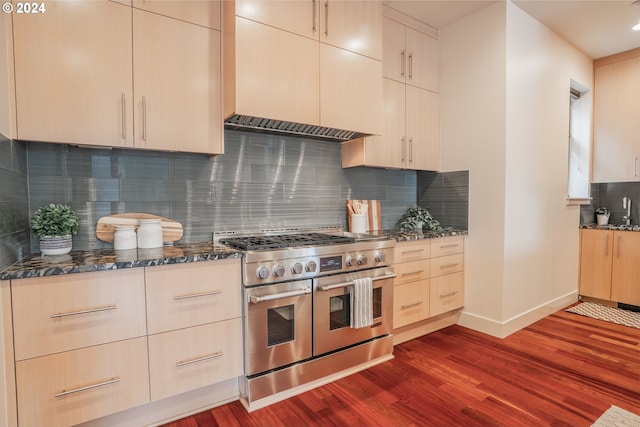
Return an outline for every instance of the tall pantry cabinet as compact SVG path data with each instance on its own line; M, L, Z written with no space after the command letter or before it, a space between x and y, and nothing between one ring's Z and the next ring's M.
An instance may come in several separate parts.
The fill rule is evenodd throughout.
M198 2L114 2L101 0L88 2L47 2L45 14L13 15L17 129L16 139L86 145L180 151L219 154L223 152L221 115L220 6L218 1Z

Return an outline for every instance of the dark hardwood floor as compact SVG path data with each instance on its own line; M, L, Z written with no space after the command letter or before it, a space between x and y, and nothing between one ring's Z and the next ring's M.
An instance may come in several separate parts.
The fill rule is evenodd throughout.
M249 414L238 401L168 424L167 427L244 426L496 426L589 426L613 404L640 415L640 330L559 311L502 340L458 326L453 326L395 347L393 360Z

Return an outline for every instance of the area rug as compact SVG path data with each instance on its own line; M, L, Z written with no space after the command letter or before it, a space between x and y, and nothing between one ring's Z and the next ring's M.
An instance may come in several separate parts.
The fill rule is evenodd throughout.
M609 409L602 414L592 425L592 427L640 427L640 416L632 413L616 406L612 405Z
M589 302L583 302L566 310L566 311L584 316L619 324L640 329L640 313L631 311Z

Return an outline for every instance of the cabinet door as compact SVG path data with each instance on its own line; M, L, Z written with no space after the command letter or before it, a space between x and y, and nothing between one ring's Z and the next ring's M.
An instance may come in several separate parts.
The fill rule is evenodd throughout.
M91 145L116 146L133 146L133 101L131 56L131 8L114 2L96 1L76 2L46 2L46 13L36 15L28 14L14 14L13 21L17 120L18 124L17 139Z
M321 125L341 129L352 130L368 134L381 135L383 131L383 89L382 66L381 61L369 58L346 50L320 43L320 119Z
M412 261L394 264L396 276L393 283L397 285L426 279L430 277L431 264L429 259L424 259L422 260Z
M221 13L219 0L166 0L162 1L154 0L133 0L133 7L145 10L184 21L214 29L220 30L221 26Z
M612 283L611 290L611 300L631 305L640 306L640 262L640 233L615 231L614 234Z
M427 240L418 240L414 241L398 242L394 249L394 263L397 264L412 261L428 259L431 255L431 243Z
M439 94L408 85L406 85L406 131L408 148L407 159L407 169L439 171L440 167L440 123Z
M223 152L222 135L221 103L220 32L156 14L134 9L133 14L134 87L135 101L135 147L142 148L218 154Z
M382 2L369 0L344 1L340 0L323 0L320 6L320 40L325 43L381 61L383 57L382 37L383 25Z
M439 92L439 44L438 40L407 27L406 32L406 83L417 87L435 92Z
M391 19L385 17L383 20L383 76L390 79L400 82L405 83L406 69L405 26Z
M430 306L429 299L429 279L425 280L394 286L394 303L393 328L399 328L415 322L423 320L429 317L429 310Z
M592 230L582 229L581 234L580 279L580 294L585 296L607 300L611 300L611 281L612 267L613 245L613 232L605 230Z
M235 78L235 111L251 116L319 125L319 108L320 103L318 90L319 84L319 42L246 19L238 17L236 21Z
M245 18L296 34L317 40L319 37L319 1L309 0L299 0L295 1L287 0L236 0L235 5L235 12L236 16Z
M431 278L430 295L430 317L439 315L455 309L461 308L464 303L464 272L460 272Z
M640 180L640 121L637 116L640 109L640 56L624 60L595 68L594 101L594 143L593 166L593 182L608 182Z

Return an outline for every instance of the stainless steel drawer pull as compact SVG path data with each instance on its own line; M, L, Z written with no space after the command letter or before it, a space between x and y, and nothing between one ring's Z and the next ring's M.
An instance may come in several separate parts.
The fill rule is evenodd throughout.
M401 274L403 277L406 276L414 275L423 273L425 271L423 270L420 270L416 271L404 273Z
M224 356L224 352L219 352L211 354L191 359L180 361L176 363L176 367L180 367L188 365L195 363L212 359Z
M453 296L457 294L459 292L457 291L452 291L445 294L440 295L440 298L444 298Z
M220 294L223 292L219 290L216 290L212 291L189 294L177 295L173 297L173 300L178 300L194 298Z
M81 310L71 312L59 313L51 315L50 318L58 318L78 315L94 313L99 312L108 311L117 309L117 305L113 304L109 305L97 307Z
M418 301L408 304L401 305L401 309L409 308L412 307L423 304L423 301Z
M415 249L417 250L403 251L400 253L403 255L417 253L423 252L426 250L424 249Z
M249 302L256 304L262 302L270 301L280 299L297 296L303 295L311 293L311 288L307 287L299 290L285 292L273 294L262 296L257 296L253 295L249 296Z
M98 383L70 390L63 390L53 396L56 398L83 391L89 390L95 388L100 387L119 382L122 380L115 377L108 380Z
M440 266L440 269L446 269L455 267L460 264L456 263L451 263L449 264L445 264Z
M322 291L327 291L340 288L351 286L355 283L352 281L353 282L348 282L331 285L319 286L318 289ZM371 278L372 281L382 280L386 279L395 278L397 274L389 274L387 275Z
M413 79L413 55L411 52L408 56L409 60L409 79Z
M404 76L405 74L405 52L404 48L401 52L401 76Z
M447 245L441 245L440 248L443 249L454 248L459 246L459 244L449 244Z

